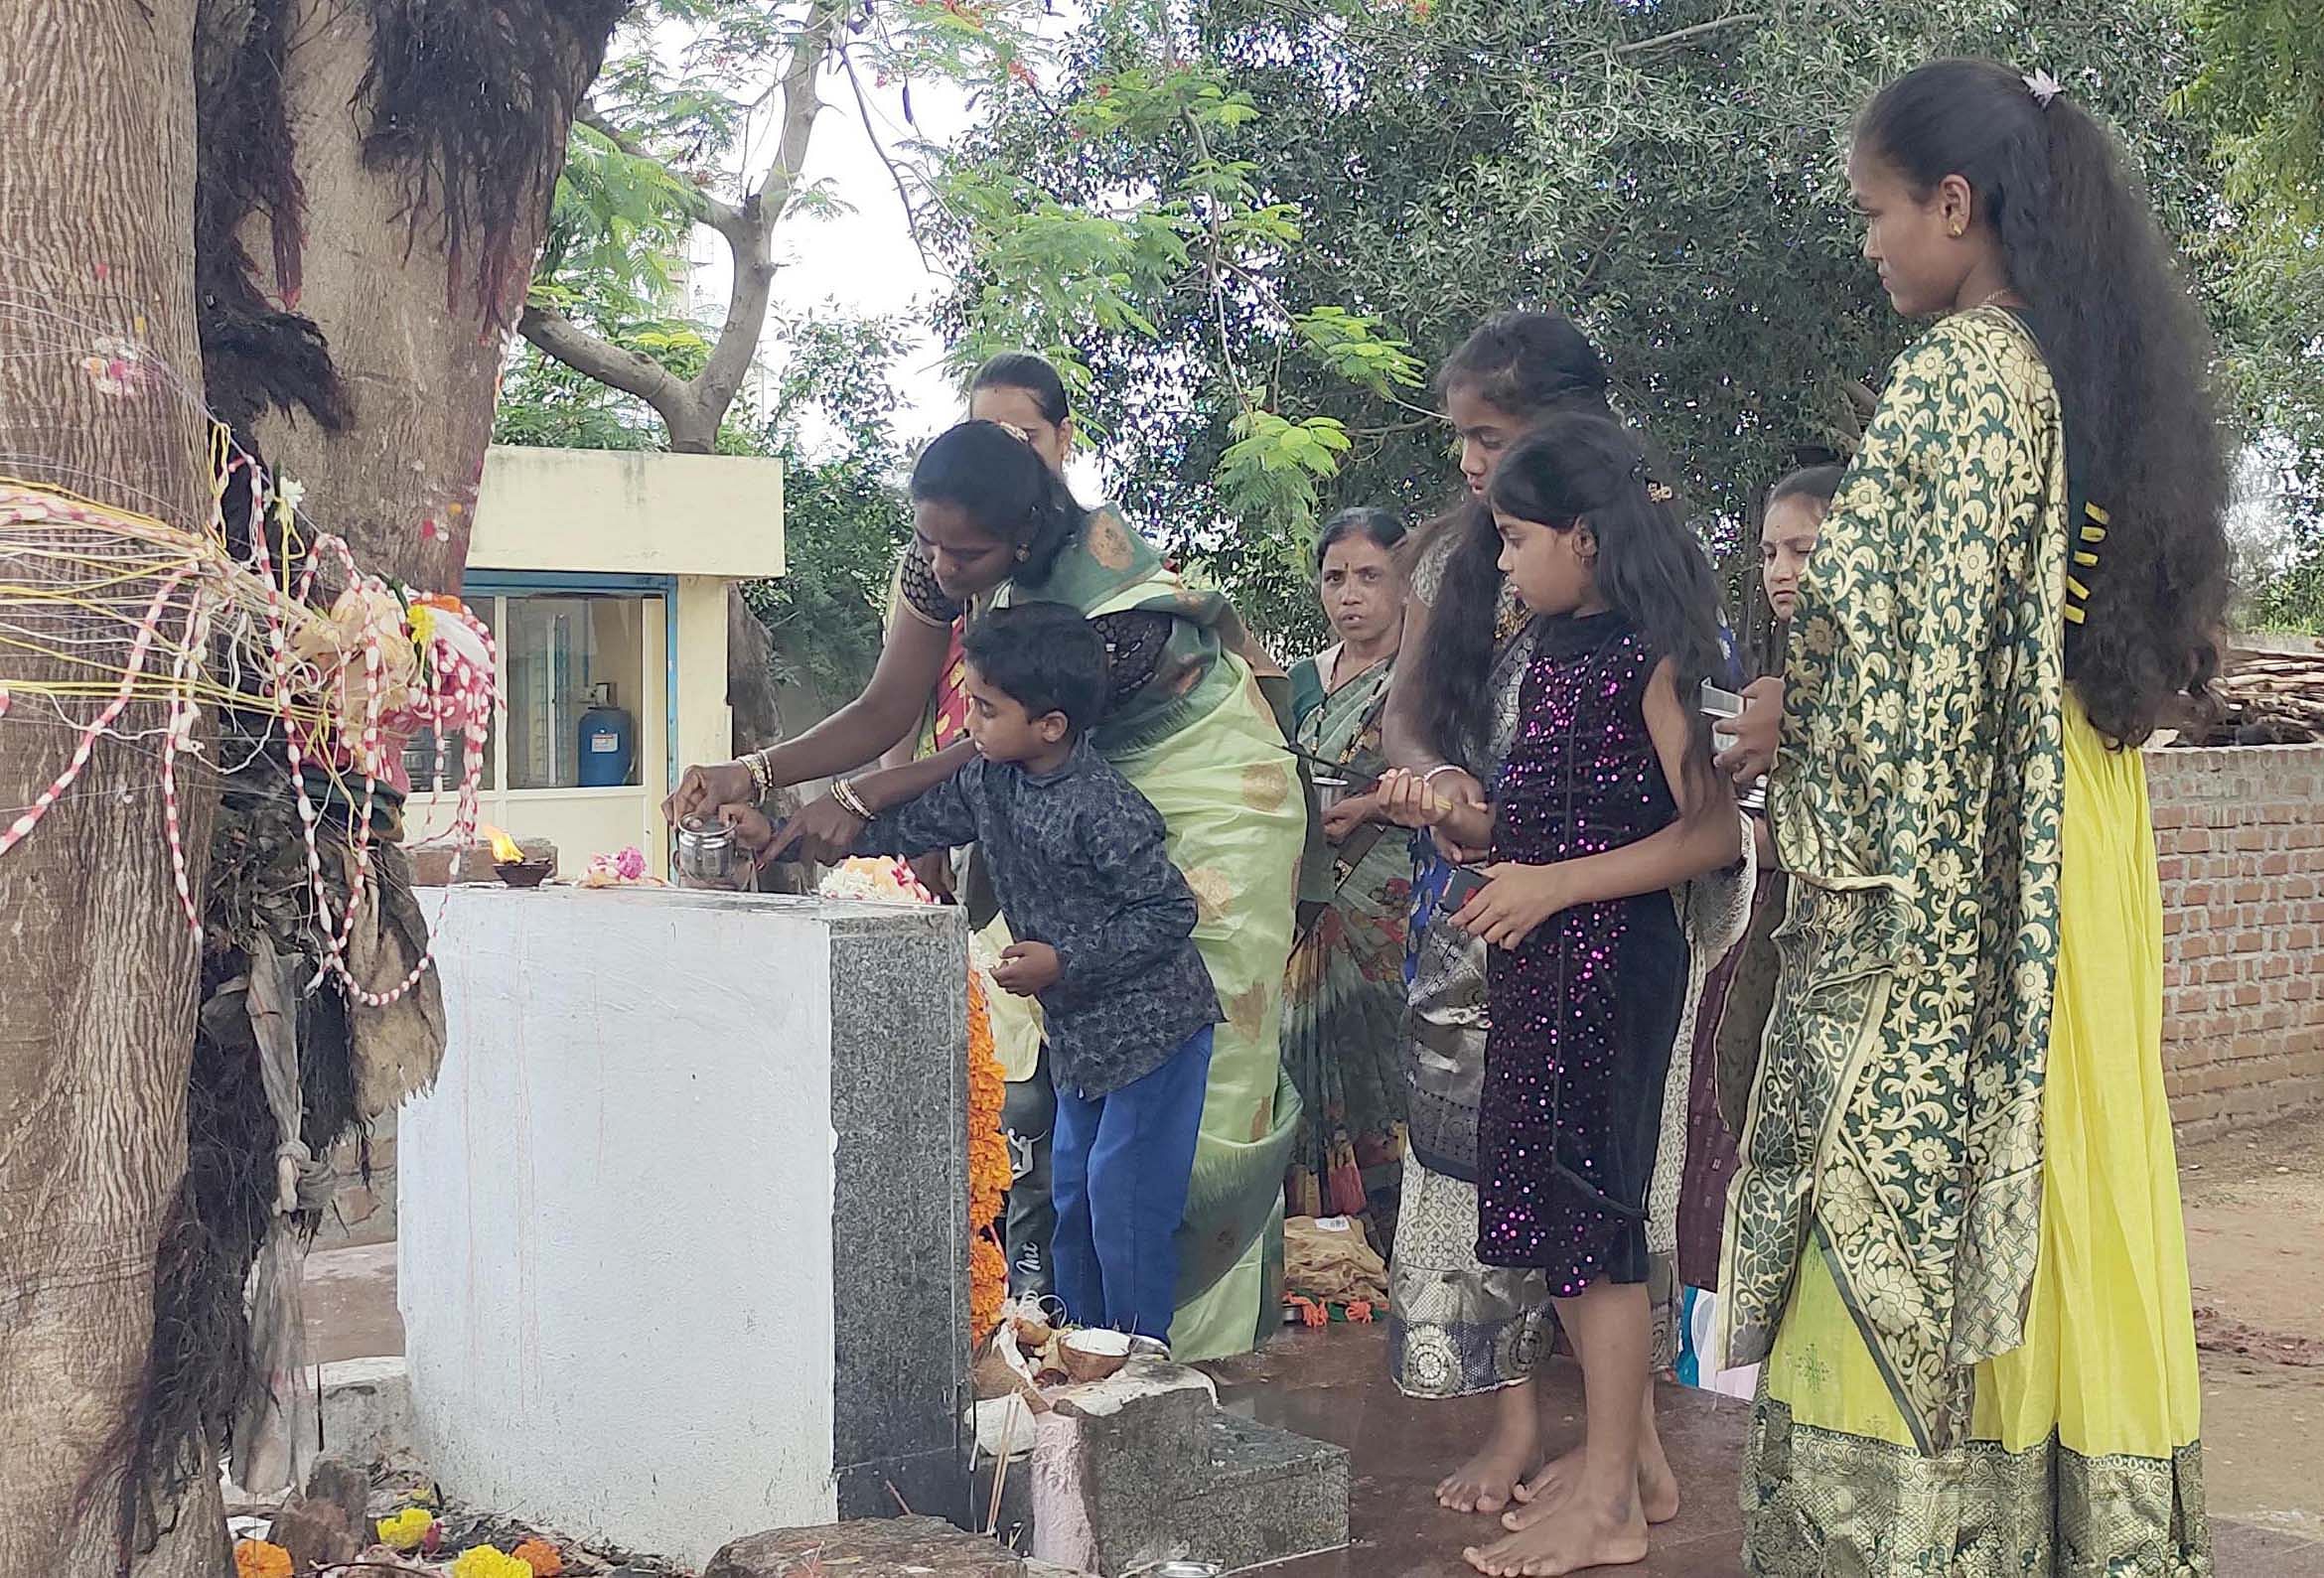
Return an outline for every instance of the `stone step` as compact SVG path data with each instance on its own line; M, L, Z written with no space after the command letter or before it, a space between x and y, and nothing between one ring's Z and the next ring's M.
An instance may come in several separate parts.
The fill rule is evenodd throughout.
M1163 1560L1186 1559L1214 1563L1227 1573L1341 1547L1348 1542L1350 1471L1346 1450L1222 1410L1209 1377L1181 1366L1135 1363L1111 1379L1055 1393L1053 1412L1042 1417L1032 1465L1033 1553L1055 1563L1110 1575L1137 1572Z
M765 1532L732 1542L715 1554L702 1578L1089 1578L1089 1574L1020 1556L987 1537L968 1533L931 1517L906 1517Z

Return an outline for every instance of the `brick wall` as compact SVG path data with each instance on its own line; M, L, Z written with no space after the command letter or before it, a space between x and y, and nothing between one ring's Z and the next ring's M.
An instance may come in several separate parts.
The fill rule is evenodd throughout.
M2324 745L2150 751L2147 760L2160 865L2166 938L2164 1060L2167 1087L2183 1138L2250 1124L2324 1098Z

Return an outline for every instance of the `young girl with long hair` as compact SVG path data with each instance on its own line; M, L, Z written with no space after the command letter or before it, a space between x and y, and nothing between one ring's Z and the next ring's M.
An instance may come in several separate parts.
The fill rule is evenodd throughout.
M1648 1292L1647 1207L1665 1109L1666 1079L1688 980L1688 948L1671 889L1736 860L1741 838L1730 792L1713 772L1707 726L1693 703L1704 680L1724 673L1715 589L1707 561L1633 438L1613 419L1552 416L1500 464L1488 495L1502 545L1499 562L1531 616L1535 641L1523 685L1519 727L1489 812L1433 795L1419 775L1398 772L1384 792L1466 846L1489 845L1483 884L1450 920L1489 946L1489 1020L1479 1142L1477 1255L1482 1263L1539 1271L1582 1364L1587 1418L1580 1471L1491 1547L1465 1552L1488 1575L1556 1573L1644 1559L1649 1521L1642 1477L1668 1482L1667 1462L1647 1463L1653 1341Z
M1389 1369L1407 1396L1440 1399L1494 1393L1496 1426L1477 1452L1438 1485L1439 1502L1456 1511L1500 1514L1541 1466L1539 1409L1532 1377L1555 1333L1545 1284L1534 1270L1481 1264L1475 1252L1478 1105L1485 1066L1487 945L1445 923L1445 902L1466 851L1423 832L1414 842L1402 1059L1409 1122L1397 1231L1389 1268ZM1446 417L1457 438L1463 499L1406 541L1407 591L1400 648L1382 718L1382 749L1390 762L1421 775L1440 797L1481 802L1516 735L1520 692L1533 644L1531 621L1498 564L1499 542L1485 495L1496 467L1534 424L1559 411L1610 416L1607 370L1587 337L1555 314L1510 311L1487 320L1441 364L1437 381Z
M1774 838L1792 890L1782 970L1732 1193L1723 1311L1733 1362L1766 1361L1746 1476L1746 1567L1759 1575L2210 1574L2189 1281L2160 1047L2162 940L2159 892L2140 744L2211 675L2228 593L2225 454L2208 385L2209 340L2110 137L2052 78L1967 60L1922 67L1879 93L1857 120L1847 172L1872 261L1899 312L1939 321L1898 362L1801 583L1785 679L1766 686L1727 762L1740 774L1768 770Z

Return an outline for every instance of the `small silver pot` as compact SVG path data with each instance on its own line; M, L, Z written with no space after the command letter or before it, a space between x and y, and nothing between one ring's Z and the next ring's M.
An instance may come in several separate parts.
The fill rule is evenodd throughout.
M734 829L712 817L697 814L682 818L676 829L676 864L681 875L691 882L707 886L735 887L747 859L736 841Z
M1344 778L1318 776L1311 779L1316 791L1319 811L1329 812L1348 792L1350 781Z

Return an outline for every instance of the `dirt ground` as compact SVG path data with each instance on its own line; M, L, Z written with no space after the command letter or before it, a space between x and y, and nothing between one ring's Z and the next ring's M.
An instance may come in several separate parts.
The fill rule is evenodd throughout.
M2324 1540L2324 1109L2197 1146L2182 1145L2180 1163L2204 1380L2203 1419L2207 1493L2212 1513Z
M2324 1108L2279 1123L2181 1148L2180 1161L2204 1379L2203 1431L2209 1507L2215 1517L2249 1522L2295 1538L2324 1541ZM320 1249L308 1262L309 1326L318 1362L402 1352L402 1333L394 1298L394 1245L390 1242Z

